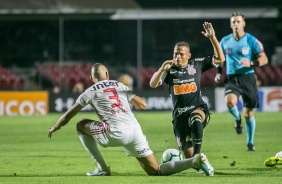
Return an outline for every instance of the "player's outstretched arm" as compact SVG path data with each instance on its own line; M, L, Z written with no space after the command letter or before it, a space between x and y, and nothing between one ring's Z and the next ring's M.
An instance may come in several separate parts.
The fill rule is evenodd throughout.
M82 109L82 106L80 104L76 103L71 107L71 108L60 117L54 126L49 129L48 133L48 137L51 138L53 132L57 131L58 130L63 126L67 124L70 120L71 119Z
M214 63L216 64L220 64L224 62L225 61L225 57L221 47L216 37L214 29L211 23L205 22L204 22L203 26L205 31L202 31L202 34L208 38L209 38L212 44L214 51Z

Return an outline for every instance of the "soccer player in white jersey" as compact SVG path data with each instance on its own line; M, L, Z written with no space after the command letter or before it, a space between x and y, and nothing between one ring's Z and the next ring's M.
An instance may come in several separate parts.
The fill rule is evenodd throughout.
M146 137L143 133L141 127L131 110L129 103L130 103L137 109L141 110L146 108L146 104L142 98L132 93L132 92L127 86L120 82L114 80L110 80L108 70L105 66L99 63L97 63L92 66L90 79L94 84L83 92L78 98L73 106L58 119L54 126L49 129L48 136L51 139L52 134L66 124L84 107L89 104L93 107L99 117L100 121L88 119L82 119L77 124L77 128L78 136L82 144L93 160L96 162L97 166L94 171L86 173L89 176L98 176L111 175L110 167L106 163L97 146L97 143L104 147L113 147L122 146L128 156L134 156L148 175L171 175L185 170L191 168L196 168L201 169L205 172L207 176L213 176L214 171L204 153L200 153L191 158L178 161L172 161L160 165L155 156L150 148Z

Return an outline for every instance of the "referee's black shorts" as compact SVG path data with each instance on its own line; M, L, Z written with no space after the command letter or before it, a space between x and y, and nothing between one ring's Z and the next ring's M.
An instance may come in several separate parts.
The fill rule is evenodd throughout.
M256 83L256 79L254 74L244 74L242 75L229 75L226 77L225 84L225 96L231 93L235 94L238 98L238 100L240 96L242 96L244 107L249 108L255 108L259 107L258 91Z

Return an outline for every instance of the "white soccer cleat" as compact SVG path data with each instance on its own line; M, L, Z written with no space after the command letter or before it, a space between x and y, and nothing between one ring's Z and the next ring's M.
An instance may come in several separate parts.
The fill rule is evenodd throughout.
M205 154L204 153L200 153L194 156L198 157L196 158L197 160L197 164L198 168L202 170L206 175L207 176L213 176L214 174L214 169L209 162Z
M101 170L97 168L95 168L95 170L91 172L86 173L87 176L110 176L111 175L111 171L109 166L106 170Z

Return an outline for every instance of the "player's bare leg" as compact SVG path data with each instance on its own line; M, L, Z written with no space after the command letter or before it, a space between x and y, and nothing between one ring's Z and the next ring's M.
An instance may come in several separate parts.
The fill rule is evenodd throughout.
M145 171L148 175L159 175L158 168L159 170L159 164L157 159L154 154L151 154L145 157L137 158L136 158L139 162L139 163L141 166Z
M237 104L238 100L237 96L235 94L231 93L230 93L226 95L225 98L225 102L228 109L231 109L232 108Z
M183 150L183 154L185 158L192 158L193 154L193 149L194 151L193 147L191 147L185 150Z

